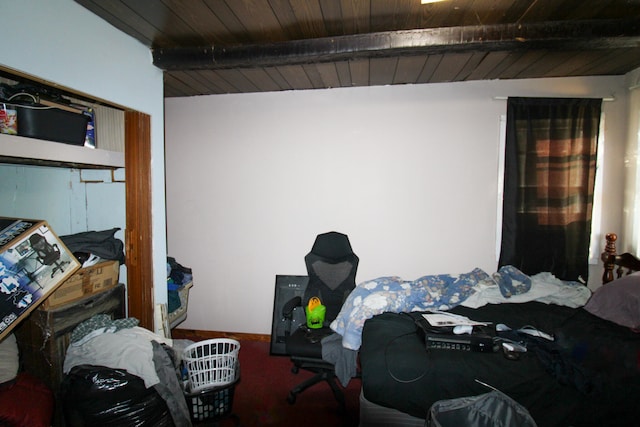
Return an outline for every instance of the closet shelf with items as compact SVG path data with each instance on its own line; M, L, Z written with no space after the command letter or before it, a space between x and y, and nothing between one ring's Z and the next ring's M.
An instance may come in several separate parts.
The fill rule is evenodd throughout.
M116 169L125 167L124 152L124 111L108 106L101 102L73 95L39 83L0 73L0 162L12 164L47 166L84 169Z

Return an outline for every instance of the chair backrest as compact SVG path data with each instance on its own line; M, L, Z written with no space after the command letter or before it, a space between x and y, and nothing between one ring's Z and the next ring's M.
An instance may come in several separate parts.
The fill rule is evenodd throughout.
M56 246L51 245L46 239L45 237L37 233L33 233L29 238L30 243L32 247L43 264L47 265L51 265L60 258L60 252L56 244Z
M343 304L349 294L355 287L355 278L359 261L358 257L353 251L348 236L344 234L333 231L318 235L311 250L305 257L305 262L309 279L303 300L303 306L307 305L310 298L315 296L319 297L326 309L324 326L328 326L338 315Z

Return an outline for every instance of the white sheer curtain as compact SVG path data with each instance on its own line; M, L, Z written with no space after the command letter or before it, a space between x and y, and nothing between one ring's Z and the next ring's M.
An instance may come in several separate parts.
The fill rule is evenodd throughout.
M629 251L635 254L640 253L640 169L639 165L640 137L640 69L637 69L627 75L627 82L629 89L629 123L627 143L625 151L625 177L623 213L623 235L628 237L624 241L625 248L618 248L618 252Z
M602 233L602 220L603 198L603 178L602 167L605 143L605 123L606 117L603 111L600 121L600 129L598 137L598 142L596 168L593 203L592 213L591 232L589 254L589 265L596 265L601 264L601 254L604 249L603 243L604 237Z

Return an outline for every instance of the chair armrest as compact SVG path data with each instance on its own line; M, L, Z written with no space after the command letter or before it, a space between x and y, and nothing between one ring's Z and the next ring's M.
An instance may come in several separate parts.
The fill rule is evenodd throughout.
M285 319L287 319L291 320L293 316L293 311L296 307L300 307L302 304L302 299L300 296L296 296L285 303L282 308L282 314Z

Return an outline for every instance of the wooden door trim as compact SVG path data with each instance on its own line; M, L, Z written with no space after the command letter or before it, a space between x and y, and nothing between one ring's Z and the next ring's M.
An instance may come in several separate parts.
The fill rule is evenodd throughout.
M151 141L150 116L136 111L125 111L125 160L126 224L125 242L126 248L128 312L129 317L136 317L140 322L140 326L150 330L154 331L153 259L152 248L152 195L151 162Z

